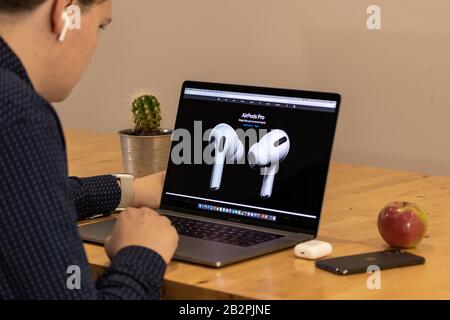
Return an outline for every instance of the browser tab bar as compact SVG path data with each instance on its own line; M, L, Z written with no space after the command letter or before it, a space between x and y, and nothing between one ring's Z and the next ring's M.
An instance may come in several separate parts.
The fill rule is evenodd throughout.
M319 100L315 99L301 98L257 94L234 92L210 90L194 88L186 88L184 93L186 96L197 97L202 97L217 98L218 100L242 103L259 104L264 104L268 106L283 107L287 106L290 107L296 107L305 106L321 108L336 109L336 101Z

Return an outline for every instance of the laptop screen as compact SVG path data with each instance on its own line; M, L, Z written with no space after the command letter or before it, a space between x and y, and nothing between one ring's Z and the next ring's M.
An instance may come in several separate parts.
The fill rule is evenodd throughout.
M162 200L162 208L201 216L300 232L316 235L320 217L336 125L340 99L339 95L322 93L193 82L185 82L182 90Z

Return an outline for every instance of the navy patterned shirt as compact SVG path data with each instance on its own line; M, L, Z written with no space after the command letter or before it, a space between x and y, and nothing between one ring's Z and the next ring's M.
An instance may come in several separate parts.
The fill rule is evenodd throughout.
M115 209L121 200L120 187L113 176L102 176L82 179L68 176L65 143L59 120L51 105L37 94L21 62L4 40L0 38L0 299L156 299L160 297L160 291L166 266L161 256L149 249L133 246L122 249L113 259L110 266L97 282L93 280L76 224L77 220L91 215L107 213ZM81 276L79 289L76 276L79 269Z

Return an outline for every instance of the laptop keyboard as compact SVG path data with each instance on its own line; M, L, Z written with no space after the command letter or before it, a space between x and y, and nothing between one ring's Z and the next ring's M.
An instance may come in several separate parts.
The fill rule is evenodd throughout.
M185 218L172 216L167 216L180 235L229 244L243 247L247 247L280 238L285 236L276 234L253 230L208 222Z

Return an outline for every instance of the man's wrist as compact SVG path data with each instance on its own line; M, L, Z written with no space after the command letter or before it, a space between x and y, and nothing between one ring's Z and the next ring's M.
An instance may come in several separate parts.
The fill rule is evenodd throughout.
M121 190L121 200L119 205L117 209L124 209L131 206L133 204L134 200L134 195L135 191L134 184L134 176L133 176L129 174L114 174L112 175L116 178Z
M132 206L133 208L147 207L153 209L159 209L161 197L165 176L165 172L160 172L153 175L142 177L134 179L135 184L134 195L134 200Z

